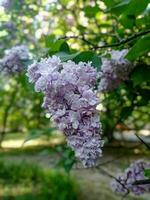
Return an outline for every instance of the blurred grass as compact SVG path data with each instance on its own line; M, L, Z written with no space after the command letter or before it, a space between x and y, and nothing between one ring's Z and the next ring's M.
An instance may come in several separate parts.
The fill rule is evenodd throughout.
M10 156L15 155L32 155L30 154L34 155L46 150L50 153L53 152L55 152L55 148L50 146L51 145L43 145L39 146L32 146L20 148L19 149L17 148L8 148L0 149L0 157Z
M41 134L44 132L40 131L39 132L35 130L34 129L34 134L28 133L29 134L21 133L11 133L7 134L2 142L2 148L6 149L11 148L19 148L19 149L23 147L23 148L29 146L27 147L32 146L30 147L37 146L55 146L55 145L64 143L64 135L59 132L57 132L57 131L52 134L49 135L49 136Z
M42 144L37 146L24 146L21 148L6 148L0 149L0 200L28 200L32 199L43 200L72 200L76 199L81 200L85 199L90 200L104 200L108 199L113 200L120 200L121 197L112 192L109 183L111 180L104 175L99 172L97 172L93 169L90 170L86 169L78 169L80 170L73 169L71 173L71 177L75 177L76 181L72 178L69 177L67 173L62 172L62 168L58 170L55 166L61 156L57 150L61 149L60 153L64 153L63 143L57 144L53 144L53 140L55 137L51 138L51 142L46 145ZM149 158L149 153L143 145L138 143L133 143L127 142L125 143L115 142L110 145L106 143L104 150L104 156L101 158L100 163L108 163L103 165L107 170L114 174L120 171L126 167L133 160L137 159L141 157ZM146 196L138 198L130 196L126 199L135 200L135 199L150 200ZM17 136L12 134L4 141L11 140L15 142ZM71 195L66 192L69 191L72 193L73 196L65 196L67 195ZM122 156L116 160L114 158L122 154ZM112 159L112 162L106 162ZM22 141L24 138L22 136ZM82 167L81 165L78 167Z
M78 193L77 186L77 185L73 179L67 174L63 172L57 171L53 169L42 169L36 165L24 162L17 164L8 162L0 161L0 199L15 200L28 200L32 199L47 200L77 200Z
M8 140L13 140L24 139L27 135L28 134L20 133L21 132L17 132L15 133L7 133L5 136L5 141Z

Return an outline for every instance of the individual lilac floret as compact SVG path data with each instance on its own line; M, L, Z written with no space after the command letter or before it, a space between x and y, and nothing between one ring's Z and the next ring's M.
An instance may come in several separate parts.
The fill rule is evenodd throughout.
M71 61L65 62L63 63L58 57L54 56L52 57L43 59L39 62L36 62L29 66L27 74L29 78L29 81L35 83L35 90L39 92L41 90L44 94L44 99L43 106L52 116L52 118L57 127L64 133L67 139L68 145L74 150L77 157L83 162L84 166L91 167L95 165L98 157L102 155L101 147L103 146L103 142L100 135L101 131L101 126L98 113L97 114L96 107L99 102L99 100L96 95L96 91L94 89L97 79L97 74L96 70L92 67L90 63L86 63L80 62L78 65Z
M122 174L118 174L116 178L117 180L112 181L111 184L113 191L124 194L128 192L131 192L135 194L136 195L140 195L146 192L150 192L150 184L139 185L135 185L133 184L135 181L144 180L147 178L144 175L144 170L150 168L150 162L146 162L142 160L138 160L129 166Z
M58 72L62 66L61 65L61 61L58 57L54 56L53 56L49 58L42 58L40 62L38 62L34 61L34 63L28 67L28 70L27 75L29 78L29 82L34 83L35 83L35 90L36 92L45 91L47 85L47 81L50 80L51 77L59 74Z
M105 91L103 92L111 91L116 88L117 88L121 81L129 79L128 78L129 74L133 68L133 67L130 62L126 59L124 58L128 51L128 50L125 49L121 51L117 51L113 50L109 52L109 53L111 57L109 58L104 58L102 59L102 63L100 75L99 91Z
M5 53L4 57L1 59L0 60L0 69L1 73L9 75L17 74L20 73L25 70L25 63L24 65L23 61L26 61L30 59L29 51L27 47L24 45L19 45L21 46L16 46L10 49L11 50L6 50Z

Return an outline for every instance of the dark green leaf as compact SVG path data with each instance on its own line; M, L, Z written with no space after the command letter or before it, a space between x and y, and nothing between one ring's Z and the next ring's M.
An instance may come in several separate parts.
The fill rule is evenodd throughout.
M50 48L53 44L55 41L55 36L53 35L48 35L50 36L46 36L44 37L45 41L45 46L48 48Z
M133 110L133 106L128 106L130 107L124 107L121 112L120 116L122 120L124 120L128 118L131 114Z
M60 47L59 51L65 52L69 52L70 50L68 45L67 42L63 42Z
M101 66L101 58L97 55L95 53L92 59L92 65L99 70Z
M121 15L120 19L119 20L120 23L126 28L132 29L134 25L135 21L135 16L133 15Z
M146 65L139 65L141 66L137 66L133 71L131 75L131 80L133 81L134 85L140 85L144 82L146 82L150 81L150 67Z
M58 40L51 45L50 50L53 51L59 51L61 46L64 42L64 40L62 39L60 40Z
M130 0L130 3L129 3L127 8L125 12L125 14L130 14L128 15L133 14L136 16L137 16L142 13L150 2L149 0L141 0L143 1L139 0Z
M141 106L146 105L150 102L150 89L141 89L140 94L142 98L140 102L137 104Z
M122 1L113 7L109 9L109 11L116 14L117 15L119 15L123 13L127 8L130 1L131 0L126 0Z
M120 2L120 0L103 0L103 2L104 2L106 6L111 7Z
M145 169L144 171L144 175L149 178L150 178L150 169Z
M91 17L95 17L95 16L100 10L101 9L97 6L91 7L93 6L85 6L87 7L83 7L85 8L83 9L85 13L85 16L90 18Z
M69 173L72 168L74 163L75 163L75 155L74 153L70 148L66 147L60 147L56 149L61 155L62 153L61 158L56 165L56 167L63 167L66 172Z
M56 52L60 51L60 47L62 49L65 49L65 52L68 48L67 43L62 39L56 40L55 36L53 35L49 36L45 38L46 47L49 48L49 55L54 54Z
M55 54L55 55L60 57L61 61L65 62L65 61L74 59L78 54L79 56L79 52L73 54L69 54L65 52L59 52Z
M31 134L27 136L28 137L24 140L23 144L24 144L29 141L32 140L39 138L42 136L42 133L38 131L36 133L35 131L33 135L33 131L32 134L30 131Z
M127 59L131 61L133 61L137 59L138 57L143 55L149 52L150 50L150 35L146 35L148 36L144 36L136 42L134 46L131 48L126 56Z
M81 52L79 55L74 58L74 61L77 63L81 62L79 61L86 62L91 61L92 62L92 66L93 66L98 69L100 69L101 65L101 58L96 54L92 52L86 51L85 52Z
M25 143L31 140L39 138L43 136L48 136L48 137L52 135L52 132L56 129L52 128L47 128L45 129L40 129L42 130L38 129L31 129L29 132L29 134L24 141L24 143Z

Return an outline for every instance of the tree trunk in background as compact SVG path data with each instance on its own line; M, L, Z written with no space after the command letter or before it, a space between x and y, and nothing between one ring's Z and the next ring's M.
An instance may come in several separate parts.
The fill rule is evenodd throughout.
M9 115L9 112L14 103L16 97L18 85L17 84L13 91L10 97L10 99L9 103L5 109L3 117L2 132L0 134L0 148L2 148L2 143L4 139L6 132L7 123Z

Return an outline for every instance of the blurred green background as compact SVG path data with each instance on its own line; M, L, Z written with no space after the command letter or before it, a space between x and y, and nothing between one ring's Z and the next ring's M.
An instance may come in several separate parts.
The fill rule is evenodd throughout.
M35 93L33 85L29 84L25 73L11 77L0 75L0 187L0 199L23 200L35 199L44 200L77 200L87 199L91 200L120 199L121 197L112 192L109 185L110 178L104 175L97 169L83 169L82 165L74 158L74 154L71 150L67 148L63 135L55 128L48 115L41 106L43 99L42 94ZM98 57L106 52L107 48L96 48L97 45L101 46L107 44L115 44L141 31L150 30L150 0L105 0L101 1L91 0L11 0L5 1L2 0L0 8L0 57L2 58L6 49L9 49L15 45L24 44L28 46L32 54L32 59L39 59L48 55L58 54L63 60L72 59L86 61L90 60L96 65ZM150 143L150 125L149 121L150 106L149 99L150 93L149 76L150 70L149 66L150 62L150 36L149 34L144 37L136 38L130 42L112 48L119 50L123 48L134 48L130 55L131 59L136 62L137 68L132 72L129 82L124 82L114 91L108 94L101 94L100 97L102 101L98 108L103 126L103 135L105 142L104 155L99 164L109 172L115 173L122 170L132 161L138 158L144 158L149 159L149 153L144 145L140 143L134 133L139 133L144 140ZM149 200L148 196L135 197L131 195L127 199L140 199Z

